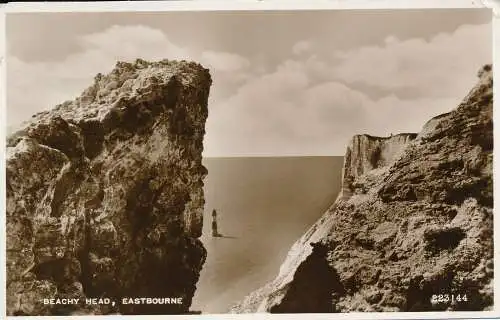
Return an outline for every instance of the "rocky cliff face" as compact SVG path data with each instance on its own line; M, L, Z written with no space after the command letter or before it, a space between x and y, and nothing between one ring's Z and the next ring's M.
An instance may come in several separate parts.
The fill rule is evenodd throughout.
M347 147L346 153L344 159L344 163L342 175L342 188L341 197L345 198L351 196L356 190L355 180L361 176L375 169L381 168L391 164L406 146L409 142L416 138L417 134L407 133L388 137L376 137L364 134L354 136Z
M209 91L211 80L208 70L195 63L166 61L152 63L137 59L135 63L118 63L109 75L96 75L95 82L79 98L56 106L53 110L37 114L8 138L7 167L7 311L9 315L103 314L110 313L137 314L159 314L184 313L188 311L200 270L205 260L206 252L201 242L203 199L202 181L207 172L201 163ZM97 298L104 297L113 298L117 305L50 305L42 303L44 298L79 298L82 302L84 297ZM124 305L120 303L122 297L161 297L182 298L182 304Z
M230 312L273 312L278 313L321 312L389 311L487 310L493 306L493 198L492 177L493 137L492 114L492 66L486 65L479 73L479 82L456 109L429 121L417 136L408 135L398 136L394 148L384 143L391 140L361 136L355 137L347 150L344 173L347 182L346 191L308 232L294 244L276 279L248 296L245 300L232 308ZM446 301L432 298L434 294L461 295L461 301Z

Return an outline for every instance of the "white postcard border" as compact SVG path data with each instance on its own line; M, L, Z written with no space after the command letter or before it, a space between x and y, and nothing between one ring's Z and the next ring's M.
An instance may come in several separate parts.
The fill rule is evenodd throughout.
M0 35L0 143L0 155L2 159L0 166L0 208L4 214L0 215L1 234L0 243L1 256L0 261L5 261L6 256L5 177L5 145L6 123L6 40L5 15L19 13L52 12L80 12L173 11L264 10L323 10L372 9L477 8L492 8L494 16L493 22L494 106L494 123L498 121L499 113L495 111L499 105L496 97L500 92L499 72L495 72L500 58L500 4L485 0L344 0L285 1L273 0L257 0L253 1L237 0L226 1L216 0L193 0L182 1L137 1L103 2L64 2L10 3L0 8L0 30L5 30ZM347 319L352 320L367 319L484 319L500 317L499 300L498 296L500 267L495 260L494 273L494 311L466 312L412 312L390 313L386 312L376 313L302 314L241 314L193 315L168 315L169 319L211 319L215 320L234 319L242 320L253 319L288 319L292 320L307 319L316 320ZM6 314L6 263L0 262L0 277L1 282L0 291L0 318ZM499 129L494 125L494 181L498 180L499 173L498 150L500 135ZM500 235L497 231L500 227L500 219L494 219L494 230L495 258L500 255ZM168 316L139 315L141 316L120 316L131 319L164 319ZM499 186L494 182L494 202L500 194ZM10 317L10 319L46 319L52 317ZM79 317L64 317L84 320L89 319L96 319L96 316L77 316ZM118 316L97 316L100 319L116 319Z

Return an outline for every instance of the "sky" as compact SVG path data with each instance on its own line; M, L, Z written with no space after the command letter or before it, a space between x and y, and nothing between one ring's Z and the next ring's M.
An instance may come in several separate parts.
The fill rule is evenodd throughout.
M64 101L74 99L91 83L95 74L109 72L118 61L174 59L194 60L209 68L213 78L204 145L204 157L320 155L344 155L348 141L355 134L387 135L402 132L418 132L429 118L454 109L475 83L477 72L482 65L492 62L492 46L491 9L433 9L399 10L251 11L223 12L17 13L7 14L7 124L11 129L37 112L47 110Z

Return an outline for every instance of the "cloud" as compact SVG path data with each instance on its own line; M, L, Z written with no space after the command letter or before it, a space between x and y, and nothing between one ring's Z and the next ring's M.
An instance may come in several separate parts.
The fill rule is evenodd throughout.
M252 73L250 69L251 64L249 60L237 54L227 52L213 51L208 50L201 53L198 60L201 64L210 69L213 82L209 99L210 99L210 105L212 105L222 98L226 97L231 94L232 91L236 90L239 86L250 78Z
M292 47L292 51L294 55L300 55L304 53L307 53L311 51L312 47L311 43L308 41L303 40L298 42Z
M247 69L250 65L249 60L236 54L231 53L210 51L204 51L201 56L201 61L209 67L222 72L233 72L242 70Z
M396 36L391 35L389 36L388 36L384 39L384 43L387 45L391 45L392 44L400 42L398 41L400 40L395 37Z
M23 121L28 120L34 113L49 109L66 100L76 97L84 87L89 85L93 75L88 78L84 77L78 78L76 74L72 74L68 71L64 71L61 67L53 63L27 63L15 57L11 56L7 58L7 121L10 127L14 127ZM61 71L67 73L68 77L60 77Z
M491 60L491 52L488 25L461 27L451 34L440 34L428 40L418 38L403 40L389 35L376 46L366 46L344 51L334 51L329 43L315 43L313 51L311 41L296 41L291 53L275 65L266 64L266 59L252 59L230 52L210 50L198 51L173 43L162 31L145 26L115 26L98 33L86 35L78 39L82 50L59 61L27 63L15 57L8 57L8 120L10 124L29 118L33 113L50 108L62 101L76 97L89 84L96 73L109 71L118 60L134 60L138 57L150 60L173 58L199 61L211 69L213 80L209 102L209 115L206 126L204 156L281 155L344 155L346 142L355 134L364 133L379 135L402 132L417 132L428 119L436 115L453 109L476 81L476 72L479 66ZM413 93L408 96L400 95L403 89ZM370 88L379 88L376 95Z
M391 133L406 132L418 132L426 121L436 115L450 110L455 107L460 99L443 99L427 98L408 100L403 100L393 95L375 100L343 83L334 81L322 82L314 82L311 70L306 67L307 61L302 62L289 60L277 67L274 72L255 78L245 84L232 96L220 104L216 110L212 110L207 123L207 135L205 141L205 156L298 155L344 155L345 147L352 135L363 133L385 136Z
M331 72L344 81L351 83L359 82L392 90L411 88L415 91L427 96L440 97L454 96L458 92L468 90L475 79L474 77L477 71L483 64L491 62L492 56L490 23L483 25L463 25L451 34L441 33L428 40L421 38L414 38L406 40L400 40L392 36L387 37L383 43L377 46L368 46L345 51L338 51L334 53L335 58L341 61L337 66L332 68Z
M218 103L216 112L212 112L207 124L206 155L265 155L344 154L346 144L353 135L363 133L384 136L401 132L419 132L422 126L432 117L455 108L477 80L476 73L480 66L491 61L490 25L464 25L451 34L441 33L428 40L420 38L401 40L389 34L379 45L361 47L345 51L334 51L329 57L311 52L309 42L298 41L292 50L295 55L293 59L286 59L273 70L248 80L230 97ZM370 92L369 87L376 88L377 94ZM411 95L401 94L404 90Z
M76 40L82 49L60 61L41 61L27 63L14 56L8 56L8 81L7 88L8 122L10 126L15 126L37 112L49 109L66 100L74 99L93 81L93 77L98 73L107 73L112 69L118 60L125 61L133 61L138 58L148 60L179 59L202 61L210 67L213 79L218 88L212 92L214 96L223 95L224 88L234 86L249 77L244 72L249 66L249 61L233 53L214 51L197 52L187 47L176 45L160 30L141 25L131 26L113 26L103 31L82 36Z
M419 132L421 128L430 118L455 108L477 80L476 75L478 68L491 59L488 25L476 26L463 26L451 34L439 34L428 41L418 38L403 40L388 35L378 46L363 47L333 54L333 59L311 53L285 60L272 71L252 78L241 86L234 95L218 105L217 112L210 117L207 124L206 155L230 154L235 155L343 155L346 144L353 135L363 133L385 136L402 132ZM398 97L398 91L403 89L413 92L410 98ZM376 95L370 95L366 86L384 89Z
M384 115L388 116L395 108L399 108L397 101L389 100L372 101L368 96L341 83L333 81L323 82L315 81L314 68L310 68L310 61L287 60L278 66L273 72L254 78L242 85L235 94L222 102L211 112L207 122L207 135L205 141L205 156L232 155L242 156L257 155L320 155L343 154L347 142L354 134L366 131L380 131L379 126L389 133L388 119L378 122L374 122L376 110L384 109Z
M132 61L138 58L149 60L176 59L192 59L197 56L187 48L180 47L172 43L164 33L159 30L140 25L133 26L113 26L101 32L85 35L78 40L83 50L80 52L69 56L63 61L51 63L45 63L45 65L50 66L53 71L55 77L70 78L87 78L92 77L98 72L104 73L110 71L118 60L128 61Z

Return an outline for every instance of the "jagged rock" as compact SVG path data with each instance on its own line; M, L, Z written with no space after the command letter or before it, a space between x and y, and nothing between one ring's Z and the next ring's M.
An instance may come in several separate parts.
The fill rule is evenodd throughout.
M395 136L386 139L356 136L348 147L344 169L344 190L331 207L292 247L275 280L252 293L229 311L234 313L255 312L302 312L405 311L471 310L490 310L493 304L493 196L492 177L493 137L492 114L492 67L488 65L479 72L480 80L457 108L428 122L417 136L411 135ZM444 303L431 302L432 294L467 295L467 301ZM311 245L323 247L321 255L316 254ZM325 277L325 281L318 281L320 272ZM395 137L395 146L389 145ZM314 296L316 304L311 301Z
M378 137L367 135L357 135L352 138L348 146L344 159L344 163L342 175L342 186L341 197L347 198L357 191L365 192L369 185L355 180L359 177L364 176L372 170L384 167L390 164L397 158L408 143L416 138L417 134L409 133L403 133L388 137Z
M208 70L195 63L182 61L149 62L138 60L134 63L119 62L110 74L96 76L93 84L79 97L56 106L53 110L37 114L8 138L7 163L7 309L8 315L101 314L111 313L134 314L164 314L188 312L200 270L207 254L199 238L202 228L203 194L203 179L207 172L201 163L209 91L211 80ZM117 307L77 305L61 307L42 303L42 298L104 297L116 299ZM183 305L120 305L120 297L183 297Z

